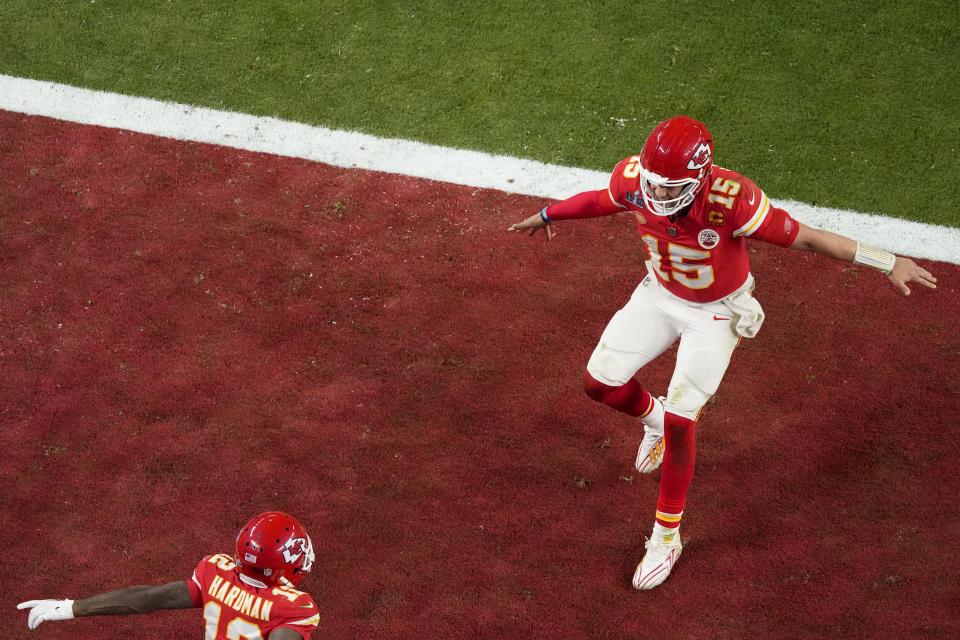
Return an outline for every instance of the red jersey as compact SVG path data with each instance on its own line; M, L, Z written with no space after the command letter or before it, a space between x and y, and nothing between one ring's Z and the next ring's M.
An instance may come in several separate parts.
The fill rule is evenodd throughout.
M229 640L240 638L251 640L265 640L274 629L282 627L290 628L300 633L306 640L319 624L318 610L311 595L287 586L258 588L241 581L233 558L224 554L215 554L201 560L187 584L195 605L203 608L203 614L206 625L206 640Z
M708 180L684 215L667 217L654 214L645 206L640 183L640 156L623 159L615 168L607 191L585 192L548 207L545 214L552 220L602 216L626 210L636 217L639 232L647 247L653 270L663 287L680 298L700 303L717 301L740 288L748 279L750 268L744 239L754 238L783 246L791 246L799 230L799 225L786 211L772 206L763 191L751 180L733 171L712 165Z

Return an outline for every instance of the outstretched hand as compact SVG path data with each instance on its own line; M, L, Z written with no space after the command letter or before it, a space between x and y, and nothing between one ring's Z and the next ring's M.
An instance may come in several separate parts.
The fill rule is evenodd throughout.
M528 231L530 235L534 235L539 229L543 229L546 235L548 241L552 240L553 233L550 223L543 219L539 212L523 220L508 227L507 231L512 231L521 232Z
M937 280L930 272L916 264L914 261L908 258L897 256L893 267L888 276L891 282L905 295L910 295L911 292L906 283L915 282L927 287L935 289Z
M39 625L45 621L65 620L74 618L73 608L73 600L32 600L20 603L17 607L19 609L29 609L28 624L29 629L36 629Z

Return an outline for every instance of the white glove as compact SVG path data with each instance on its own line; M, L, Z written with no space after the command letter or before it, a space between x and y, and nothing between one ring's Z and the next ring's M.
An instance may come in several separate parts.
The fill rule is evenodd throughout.
M32 600L21 603L17 605L17 609L30 609L28 620L28 625L29 629L35 629L44 621L51 621L73 619L73 600Z

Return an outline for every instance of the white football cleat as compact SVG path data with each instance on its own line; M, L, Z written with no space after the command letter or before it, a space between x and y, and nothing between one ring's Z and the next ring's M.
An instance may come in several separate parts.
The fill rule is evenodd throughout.
M650 473L659 467L662 462L663 458L665 444L663 434L654 432L648 428L645 424L644 428L645 434L638 451L635 466L640 473Z
M663 405L663 398L656 398L654 406L648 415L641 419L644 426L644 436L640 445L635 463L636 469L641 473L650 473L659 467L663 459L665 443L663 438L664 434L665 412Z
M634 574L632 582L634 588L640 590L650 589L657 586L666 580L682 551L682 545L680 541L679 530L668 540L664 539L648 539L645 544L647 550L645 555Z

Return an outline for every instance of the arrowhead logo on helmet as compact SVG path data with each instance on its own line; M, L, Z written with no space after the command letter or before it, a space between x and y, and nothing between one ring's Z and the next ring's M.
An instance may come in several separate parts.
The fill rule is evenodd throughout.
M289 540L282 546L282 553L285 561L289 564L296 564L299 559L306 553L307 557L304 561L304 570L309 570L310 565L312 564L313 556L312 546L306 537L297 537Z
M712 155L712 151L709 143L703 142L696 149L687 166L688 170L695 170L703 168L711 163Z

